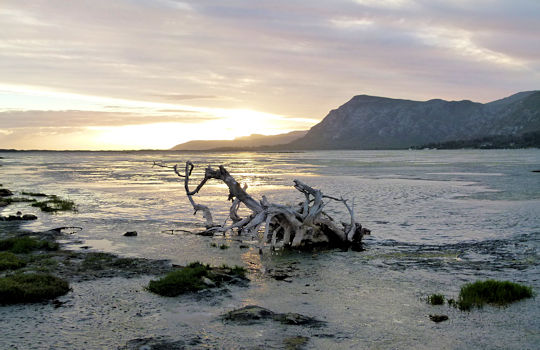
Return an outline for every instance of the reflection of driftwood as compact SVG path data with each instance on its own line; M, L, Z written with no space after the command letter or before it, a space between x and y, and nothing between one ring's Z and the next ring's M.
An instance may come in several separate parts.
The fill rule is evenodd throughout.
M354 201L350 207L345 199L325 195L319 190L313 188L298 180L294 180L294 187L304 195L304 201L297 207L287 206L268 202L267 198L263 195L261 200L257 201L246 192L247 186L242 187L229 173L222 165L215 169L211 167L206 167L204 178L194 190L190 190L189 182L194 166L189 160L185 166L184 173L180 172L177 165L170 167L160 163L153 163L157 166L172 168L179 177L183 178L186 194L195 212L201 211L206 221L207 230L217 232L224 232L235 230L240 234L257 234L260 230L264 231L263 242L268 242L273 247L309 248L313 246L343 247L360 246L363 235L371 233L354 220ZM209 208L194 201L193 196L199 192L209 179L216 179L224 182L229 190L229 198L232 202L229 212L229 218L232 224L215 225ZM325 204L324 199L341 202L346 208L350 216L350 223L338 223L323 211ZM242 218L237 214L241 203L252 212L249 216Z

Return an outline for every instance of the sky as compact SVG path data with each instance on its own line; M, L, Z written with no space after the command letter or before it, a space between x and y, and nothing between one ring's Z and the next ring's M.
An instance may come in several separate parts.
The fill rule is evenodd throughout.
M441 99L489 102L522 91L540 89L540 0L244 0L200 0L192 1L156 0L0 0L0 148L31 149L165 149L193 139L230 139L251 134L275 134L296 130L308 129L355 95L363 94L418 100Z

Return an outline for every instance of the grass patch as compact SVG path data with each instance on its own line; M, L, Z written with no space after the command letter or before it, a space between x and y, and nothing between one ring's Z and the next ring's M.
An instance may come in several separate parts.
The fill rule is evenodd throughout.
M5 304L28 303L52 299L65 294L70 290L68 282L52 275L46 274L18 274L0 278L0 304Z
M224 250L225 250L229 248L229 246L225 244L221 244L219 247L219 249Z
M462 310L469 310L473 307L482 308L485 304L489 304L501 306L526 298L529 298L533 296L533 288L507 281L485 280L487 281L479 281L472 283L466 284L462 287L456 304Z
M199 262L193 262L187 266L178 270L174 271L159 279L150 281L147 289L152 292L164 296L172 297L189 292L194 292L208 288L213 284L217 286L224 282L230 281L236 277L245 277L246 271L244 268L238 266L232 267L225 265L217 268L213 268L208 265L203 264ZM209 279L212 283L208 283Z
M55 242L40 240L30 237L15 237L11 238L0 240L0 251L7 251L18 254L25 254L35 250L42 250L53 251L59 249L59 244Z
M0 271L9 270L13 270L21 268L25 266L26 265L25 261L21 259L14 254L10 252L0 252Z
M46 197L49 198L43 201L34 202L31 206L39 208L41 211L46 212L71 211L77 212L76 206L74 202L70 200L63 199L55 195L51 195Z
M445 301L445 299L444 295L440 294L433 294L429 296L428 295L427 301L429 304L434 305L443 305Z
M80 266L85 270L99 270L104 268L110 265L113 261L115 257L114 255L107 253L98 252L94 253L88 253L85 257Z
M205 265L198 262L189 264L187 267L174 271L159 279L150 281L148 286L148 290L159 295L173 297L188 292L198 291L209 287L202 281L203 277L208 277L210 270L209 265Z

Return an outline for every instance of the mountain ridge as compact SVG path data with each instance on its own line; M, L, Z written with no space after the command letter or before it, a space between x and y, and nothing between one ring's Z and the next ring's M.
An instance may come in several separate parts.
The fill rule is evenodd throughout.
M426 101L417 101L365 95L357 95L338 108L331 110L323 120L311 128L305 136L289 143L285 148L294 149L402 149L418 145L457 140L477 139L488 136L505 135L518 135L528 132L540 130L540 90L522 92L487 103L481 103L468 100L452 101L433 99Z
M290 142L303 136L307 133L307 130L301 130L299 131L292 131L287 133L275 135L270 135L252 134L248 136L244 136L238 137L233 140L194 140L179 144L171 148L171 150L194 151L209 151L225 149L245 149L259 147L271 146L290 143Z

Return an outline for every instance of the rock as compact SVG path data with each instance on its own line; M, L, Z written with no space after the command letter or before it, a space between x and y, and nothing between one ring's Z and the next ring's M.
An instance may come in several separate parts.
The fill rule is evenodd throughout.
M325 323L314 318L296 313L286 313L284 314L275 314L274 320L278 321L283 324L290 325L302 325L319 326Z
M137 231L129 231L123 234L125 235L122 236L129 237L133 237L138 235Z
M242 244L238 246L240 247L238 248L243 249L247 249L250 247L248 245Z
M12 196L13 194L10 190L2 188L0 188L0 197L3 197Z
M270 310L254 305L249 305L242 308L230 311L221 316L225 320L237 322L245 324L253 324L257 321L262 320L273 319L275 313Z
M23 215L22 216L22 220L36 220L37 218L37 216L33 214L25 214Z
M131 340L123 347L117 349L124 350L181 350L188 349L201 344L201 340L198 336L191 339L183 340L178 340L174 341L164 337L158 337L154 338L140 338Z
M279 322L285 325L297 325L320 326L324 324L324 322L311 317L295 313L276 313L268 309L255 305L249 305L242 308L230 311L223 315L222 314L222 319L247 325L251 325L264 320L271 320Z
M207 277L202 277L201 280L203 283L209 287L216 287L216 285L212 280Z
M430 320L437 323L445 321L449 319L450 318L446 315L440 315L434 314L436 315L429 315Z
M305 346L309 340L309 338L304 336L295 336L297 337L293 337L285 338L283 341L286 350L299 350L304 348L304 344Z
M271 274L271 277L276 280L278 281L282 281L287 279L291 277L291 276L283 272L278 272Z

